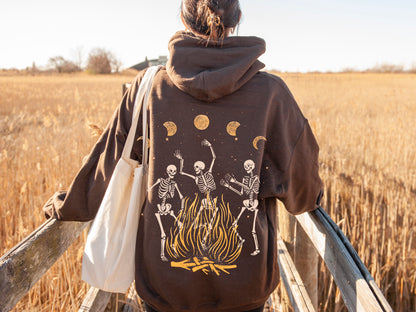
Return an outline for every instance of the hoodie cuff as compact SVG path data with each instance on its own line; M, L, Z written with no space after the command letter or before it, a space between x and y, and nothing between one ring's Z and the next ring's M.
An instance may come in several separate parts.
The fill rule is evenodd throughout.
M65 191L59 191L49 198L45 204L42 209L44 211L46 219L52 218L60 220L60 216L59 211L65 199L67 192Z

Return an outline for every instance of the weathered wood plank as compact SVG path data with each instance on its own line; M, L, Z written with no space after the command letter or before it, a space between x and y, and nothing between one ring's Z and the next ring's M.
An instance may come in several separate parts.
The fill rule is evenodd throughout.
M365 265L364 264L356 251L348 239L342 231L338 226L322 208L319 208L316 212L319 218L327 220L342 242L347 249L354 261L360 271L365 279L368 283L375 296L386 312L387 311L393 311L391 307L385 297Z
M282 240L284 241L291 258L301 279L315 310L318 310L318 272L319 256L309 238L297 221L295 217L282 207L283 208L278 210L278 225ZM282 294L282 302L286 305L292 306L290 300L285 294Z
M126 297L126 301L123 310L123 312L130 312L141 311L137 300L137 294L135 290L134 283L130 288L128 292Z
M305 287L300 276L290 255L284 242L281 237L281 236L278 230L277 231L278 260L280 270L280 274L288 295L293 308L295 312L312 312L316 311Z
M97 288L91 287L88 292L78 312L104 312L112 295L112 293L108 292L106 292Z
M350 253L326 217L323 215L327 214L321 208L311 212L298 215L297 219L311 240L318 252L325 262L337 285L340 290L345 304L349 311L363 311L367 312L384 311L392 311L390 306L384 307L377 298L371 289L366 279L361 272Z
M68 248L89 223L73 222L64 222L50 219L33 232L25 239L0 258L0 312L10 311L16 304L47 271Z

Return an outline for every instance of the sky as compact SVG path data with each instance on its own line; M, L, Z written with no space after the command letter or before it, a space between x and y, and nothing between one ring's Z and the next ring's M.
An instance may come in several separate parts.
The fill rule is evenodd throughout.
M266 53L259 59L265 63L267 69L302 72L315 71L336 71L352 68L360 70L384 64L403 65L405 69L416 68L416 0L406 0L240 0L243 17L236 33L240 36L257 36L265 39L267 46ZM180 21L180 0L34 0L22 0L18 1L0 0L0 68L26 68L34 63L39 67L46 66L50 57L61 56L69 60L75 60L79 54L86 60L90 51L94 48L103 48L113 53L126 68L142 61L147 57L151 59L163 55L168 55L167 43L175 31L185 29Z

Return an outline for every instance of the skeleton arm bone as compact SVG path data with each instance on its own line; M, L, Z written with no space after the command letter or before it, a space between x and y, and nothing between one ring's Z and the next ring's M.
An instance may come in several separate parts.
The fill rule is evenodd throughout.
M160 177L159 179L157 179L156 183L149 188L148 187L148 191L150 191L157 185L161 182L161 181Z
M181 199L183 199L183 196L180 191L176 183L175 182L175 187L177 191L180 198Z
M184 160L179 150L177 150L174 152L174 156L180 160L180 168L179 172L182 173L183 168Z
M181 201L181 210L183 210L184 206L184 198L178 187L176 183L175 182L175 187L177 191ZM180 224L182 223L180 222L179 222Z
M182 175L184 175L189 177L195 180L196 178L196 177L190 174L183 172L183 165L184 161L182 158L180 161L180 169L179 173Z
M216 157L215 153L211 144L208 140L204 139L202 142L202 145L208 146L210 148L211 152L213 158L209 169L208 171L212 173L213 166L215 161Z
M242 196L243 194L243 188L239 191L230 185L227 180L222 179L220 182L220 184L229 189L233 191L239 195ZM235 181L232 181L236 179L233 179L229 181L233 182Z
M196 177L192 175L181 171L180 174L183 175L187 176L195 180L196 180Z
M224 185L224 186L233 191L239 195L242 196L243 194L243 189L242 187L241 191L239 191L232 187L231 185L227 184L228 185Z
M195 180L196 178L196 177L190 174L183 172L184 162L184 160L179 150L176 150L174 154L174 156L180 160L180 165L179 172L181 175L185 175Z
M240 182L235 180L236 181L231 181L234 182L236 184L249 191L254 191L257 195L258 191L256 192L256 191L253 186L254 186L257 181L259 181L259 179L260 178L256 177L255 178L251 184L252 185L247 186Z
M210 147L213 159L212 160L209 170L209 172L212 172L213 167L216 157L216 156L213 149L211 145L210 146Z

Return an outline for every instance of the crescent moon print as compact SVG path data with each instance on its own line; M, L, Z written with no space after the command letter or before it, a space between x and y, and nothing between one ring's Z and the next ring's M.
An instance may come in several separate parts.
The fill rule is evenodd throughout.
M175 135L175 134L177 131L177 127L175 123L171 121L166 121L163 125L167 130L167 136L171 136Z
M236 133L237 129L240 125L241 124L237 121L232 121L228 123L226 127L227 133L232 136L236 136L237 135Z
M195 117L194 122L195 127L199 130L204 130L208 128L210 122L209 118L205 115L199 115Z
M150 145L150 139L148 139L147 142L147 146L149 149ZM143 136L140 136L137 140L137 142L141 140L143 140Z
M258 149L258 142L261 140L267 141L267 139L263 136L257 136L253 141L253 146L257 151Z

